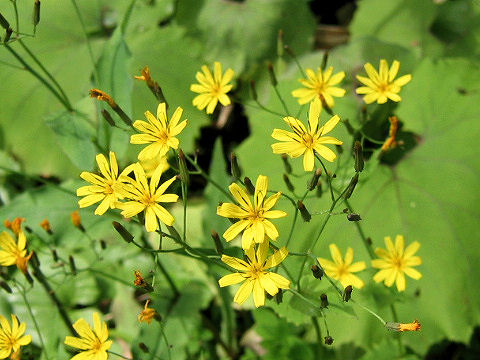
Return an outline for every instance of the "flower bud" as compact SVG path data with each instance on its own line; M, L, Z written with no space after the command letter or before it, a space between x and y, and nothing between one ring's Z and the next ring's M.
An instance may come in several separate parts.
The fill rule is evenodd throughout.
M343 196L344 196L345 199L349 199L351 196L358 182L359 175L357 172L352 178Z
M315 278L317 279L321 279L324 273L322 269L317 265L312 265L311 268L312 273Z
M354 165L356 173L357 172L361 172L364 168L363 150L362 147L361 143L359 141L355 141L354 147L354 151L355 165Z
M6 282L2 281L0 281L0 287L4 289L7 293L12 294L12 290Z
M323 293L320 297L321 301L321 308L328 308L329 304L328 300L327 295Z
M317 168L314 173L314 174L310 180L307 185L307 189L310 191L314 190L317 185L322 172L323 171L319 168Z
M51 251L54 262L58 262L59 258L58 257L57 251L54 249L51 250Z
M349 286L345 287L344 292L342 296L343 301L348 302L350 300L353 289L352 285L347 285Z
M279 304L283 302L283 290L281 289L280 288L278 292L275 296L275 300L277 304Z
M252 79L249 81L250 95L254 101L257 101L258 99L258 94L257 94L254 81Z
M330 336L326 336L324 339L325 344L328 345L332 345L334 341L334 339Z
M179 168L181 180L184 184L184 185L188 186L190 181L188 168L186 162L185 156L182 150L179 147L178 152L178 156Z
M237 156L232 152L230 156L231 164L231 173L234 181L237 181L239 178L240 180L241 172L241 171L238 164Z
M421 325L418 321L416 318L413 323L405 323L387 322L385 326L388 330L399 331L397 332L412 331L420 331L421 329Z
M51 226L48 220L45 219L40 222L40 227L41 227L50 235L54 234L53 233L51 229Z
M108 111L105 109L101 110L101 112L104 119L110 126L114 127L116 126L115 122Z
M245 177L244 179L244 183L247 191L250 195L254 195L255 191L255 189L251 181L248 177Z
M220 255L223 253L223 246L219 237L218 233L214 230L211 231L211 236L214 242L217 253Z
M107 247L107 245L105 241L106 240L100 239L100 245L102 250L105 250Z
M33 25L36 26L37 26L40 20L40 4L41 6L40 0L35 0L34 6L33 19Z
M281 157L284 165L285 171L287 174L291 174L292 170L291 166L289 162L288 156L286 154L282 154L282 156Z
M297 204L297 208L298 208L302 217L305 222L309 222L311 219L311 215L306 208L302 201L298 200Z
M326 68L328 60L329 55L329 51L328 50L324 52L322 59L321 68L323 72Z
M349 221L356 222L361 220L361 218L359 214L351 213L349 214L347 214L347 220Z
M70 215L71 223L80 230L80 231L85 232L85 229L81 223L81 220L78 211L72 211Z
M7 19L0 13L0 26L4 28L6 30L8 30L10 27L10 25Z
M74 259L72 255L70 255L69 258L69 263L70 269L72 273L74 276L77 275L77 271Z
M322 183L319 179L316 189L316 195L319 199L323 194Z
M284 182L285 183L287 188L290 192L294 192L294 187L289 178L287 174L283 174L283 178Z
M112 224L115 229L127 243L129 243L133 241L134 237L129 231L118 222L117 221L113 221Z
M143 353L147 353L147 354L149 353L149 349L145 343L141 342L137 344L139 345L138 346Z
M278 83L276 77L274 70L273 64L271 62L267 62L267 66L269 75L270 77L270 81L272 85L272 86L276 87Z

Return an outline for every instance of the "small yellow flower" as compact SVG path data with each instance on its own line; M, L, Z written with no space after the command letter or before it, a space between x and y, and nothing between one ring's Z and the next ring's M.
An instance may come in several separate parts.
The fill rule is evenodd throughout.
M122 180L131 170L128 168L123 171L119 176L118 171L118 165L114 152L109 152L110 166L104 154L97 154L96 159L101 176L96 174L84 171L79 175L82 179L92 184L92 185L83 186L77 189L77 196L85 196L77 202L81 208L87 207L99 202L100 202L94 213L97 215L102 215L110 208L115 208L115 204L121 196L118 191L118 185L121 184Z
M250 248L253 243L263 243L266 239L276 240L279 234L275 226L267 219L271 219L283 217L287 215L285 212L278 210L269 210L274 206L281 194L281 191L267 198L266 199L268 182L267 176L260 175L257 179L255 189L253 206L246 191L235 183L233 183L229 186L229 190L240 206L232 203L224 203L217 207L217 215L229 218L239 219L239 221L230 226L223 235L227 242L234 239L239 233L243 231L242 238L242 248L245 250Z
M17 236L18 238L18 243L5 231L0 234L0 248L3 250L0 250L0 265L5 266L10 266L15 264L20 271L25 274L27 270L27 264L34 253L30 252L27 257L26 242L26 237L23 231L20 230Z
M329 248L333 262L323 258L318 258L319 263L324 269L327 275L339 281L344 288L350 285L359 289L364 286L364 282L357 276L352 273L361 271L365 269L366 265L364 261L353 263L353 249L349 247L346 252L344 260L336 244L330 244Z
M207 66L203 65L201 68L203 72L197 72L195 76L199 84L193 84L190 86L190 90L200 94L193 99L193 105L200 110L206 109L206 114L212 114L218 102L225 106L229 105L231 103L230 99L226 94L234 87L229 83L234 75L234 71L230 68L222 76L221 64L218 62L214 62L214 71L213 76Z
M277 273L269 272L267 270L278 265L285 259L288 254L287 248L283 247L267 258L269 243L266 241L259 245L256 253L253 245L245 253L247 257L247 261L225 255L222 255L221 260L232 268L241 271L236 273L225 275L219 281L219 285L223 287L244 282L237 291L233 301L239 304L243 304L253 291L254 303L257 308L264 305L265 301L265 291L272 296L278 293L278 289L288 289L290 285L290 281Z
M411 267L421 265L421 260L419 256L414 256L420 247L420 243L416 241L411 244L404 250L404 237L401 235L397 235L394 244L389 236L384 238L386 249L379 248L375 249L375 252L381 259L372 260L372 266L381 270L376 273L373 279L376 283L383 281L386 286L391 287L395 281L398 291L405 291L405 274L416 280L420 279L422 274Z
M175 176L163 183L159 187L160 178L164 170L163 166L158 166L149 182L146 176L145 171L139 163L136 163L131 166L135 176L135 180L126 177L126 184L123 185L120 191L124 197L131 200L123 203L117 203L116 207L122 210L122 216L129 218L134 216L141 212L145 212L145 227L148 232L153 232L159 229L157 218L167 225L171 226L174 221L173 216L163 207L158 204L163 203L176 202L179 196L175 194L163 194L176 178Z
M19 323L17 317L12 314L11 316L12 322L11 328L7 320L4 316L0 315L0 359L4 359L11 355L12 359L16 357L18 358L20 347L27 345L31 342L31 335L23 335L25 331L26 327L26 323Z
M307 79L300 79L299 82L306 87L292 91L292 96L299 98L298 100L299 104L303 105L316 99L320 100L322 104L326 104L331 109L334 105L334 101L333 97L343 97L346 91L344 89L333 86L340 83L346 75L343 71L332 76L333 67L330 67L323 71L319 67L316 74L312 69L306 69Z
M271 135L274 139L281 141L280 143L276 143L271 145L274 154L287 154L292 158L296 158L304 155L303 162L304 171L312 171L314 168L315 152L328 161L332 162L336 159L336 154L324 144L330 144L341 145L343 142L331 136L322 136L333 130L338 123L340 119L338 115L334 115L324 126L319 127L319 118L321 111L321 105L320 100L316 99L310 103L308 118L308 131L305 127L298 119L291 117L286 117L283 119L291 128L295 132L290 132L279 129L274 129Z
M64 343L67 345L81 350L80 353L71 358L71 360L106 360L108 356L107 351L112 345L112 340L108 340L108 329L106 323L101 321L98 313L94 312L93 315L93 328L91 328L87 322L82 318L76 321L72 326L80 337L66 336Z
M365 64L364 67L369 78L357 75L356 78L365 85L356 89L356 94L365 94L363 99L367 105L376 101L380 104L386 103L390 99L393 101L397 102L401 101L401 97L397 94L400 92L402 86L406 85L412 78L411 74L405 75L395 80L400 64L397 60L393 61L392 65L389 70L387 61L381 58L380 63L379 72L376 71L370 63Z
M148 308L148 305L150 300L147 300L144 306L144 309L139 313L138 317L138 321L140 322L144 322L148 324L150 324L150 323L154 317L158 316L158 315L155 309L151 308Z
M187 120L180 121L184 109L178 106L170 120L168 122L165 103L159 103L157 110L157 114L156 118L150 111L145 111L145 116L148 122L138 120L134 122L133 126L142 133L132 135L130 139L130 144L150 144L139 152L138 158L140 161L165 156L170 148L177 149L179 145L179 141L175 136L181 133L187 124Z
M144 170L146 174L147 178L151 178L155 170L158 166L163 166L164 170L164 171L168 170L170 166L167 159L167 156L158 156L153 158L144 160L143 161L139 161Z
M393 149L397 144L395 140L396 133L398 125L398 120L396 116L390 116L389 119L390 124L388 137L382 145L381 148L381 152L384 152L390 149Z
M416 318L413 323L404 323L388 322L384 325L388 328L387 329L396 331L400 332L409 331L420 331L421 329L421 325Z

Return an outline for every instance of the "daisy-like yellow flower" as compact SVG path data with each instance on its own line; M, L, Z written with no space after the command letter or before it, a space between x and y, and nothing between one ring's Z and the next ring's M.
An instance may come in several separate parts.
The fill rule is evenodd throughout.
M149 301L151 300L147 300L144 306L144 309L139 313L138 317L138 321L140 322L144 322L148 324L150 324L150 323L154 317L158 316L158 315L155 309L151 308L148 307Z
M145 171L139 163L136 163L131 166L135 176L135 180L126 177L126 182L121 189L122 195L131 201L121 203L117 203L116 207L122 210L122 216L129 218L134 216L141 212L145 212L145 227L148 232L153 232L159 229L157 218L164 223L170 226L174 223L174 217L163 207L159 203L177 202L179 196L175 194L163 194L176 178L175 176L163 183L159 186L161 176L164 170L163 166L158 166L149 182L146 176Z
M322 258L317 259L322 267L323 267L327 275L339 281L342 285L344 287L351 285L356 288L360 289L364 286L364 282L357 276L352 273L361 271L365 269L367 264L363 261L353 263L353 249L349 247L346 252L344 260L336 244L330 244L329 248L333 262L329 260Z
M279 129L274 129L271 135L274 139L281 141L280 143L276 143L271 145L274 154L287 154L292 158L296 158L304 155L303 162L304 171L312 171L314 168L315 157L314 152L332 163L336 159L336 154L329 148L324 145L329 144L341 145L343 142L333 137L324 135L332 131L338 123L340 119L338 115L334 115L324 126L319 127L319 118L322 108L319 99L315 99L310 104L308 118L308 131L300 120L292 117L284 117L284 121L290 126L293 132Z
M218 102L225 106L229 105L231 103L230 99L226 94L234 87L229 83L234 75L234 70L228 69L223 76L220 62L214 62L214 68L213 75L205 64L201 68L203 72L197 72L195 76L199 84L193 84L190 86L190 90L200 94L193 99L193 105L200 110L206 109L206 114L212 114Z
M73 325L73 327L80 337L66 336L64 343L70 346L81 350L82 351L69 360L106 360L108 356L107 350L111 347L113 341L108 339L108 329L106 323L101 321L98 313L94 312L93 315L93 328L91 328L87 322L82 318L76 321Z
M145 116L148 122L138 120L134 122L133 126L142 133L132 135L130 139L130 143L135 144L150 144L139 152L138 159L142 161L166 155L170 148L177 149L179 145L179 140L175 137L184 129L187 124L187 120L180 121L184 109L178 106L170 120L168 122L165 103L159 103L157 110L157 114L156 118L150 111L145 111Z
M219 281L219 285L223 287L244 282L237 291L233 301L239 304L243 304L253 291L254 304L257 308L264 305L265 301L265 291L272 296L278 293L278 289L288 289L290 285L290 281L277 273L269 272L267 270L278 265L285 259L288 254L287 248L283 247L267 258L269 243L266 241L259 245L256 253L253 245L245 253L247 257L247 261L225 255L222 255L221 261L233 268L241 272L225 275Z
M242 238L242 248L246 250L252 246L253 242L258 243L269 242L264 238L275 240L278 238L279 234L276 228L268 219L280 218L287 215L284 211L278 210L271 210L281 195L281 191L267 198L267 194L268 180L266 176L260 175L257 179L255 187L253 206L250 200L249 196L245 190L235 183L233 183L229 186L229 190L239 205L231 203L224 203L217 207L217 215L229 218L239 219L239 221L230 226L223 235L226 241L230 241L243 231Z
M19 323L16 316L12 314L11 316L12 322L11 328L7 320L4 316L0 315L0 359L4 359L10 356L11 354L11 358L18 357L21 345L22 346L28 345L31 341L31 335L23 335L25 331L26 327L26 323Z
M392 65L389 69L386 59L381 59L378 73L370 63L363 65L369 78L358 75L355 77L364 85L356 89L356 94L365 94L363 99L367 105L376 101L380 104L386 103L390 99L393 101L397 102L401 101L401 97L398 94L403 86L410 82L412 77L410 73L395 80L400 64L397 60L393 61Z
M27 264L33 254L33 252L27 255L26 244L26 237L23 231L20 230L17 235L18 239L18 243L5 231L0 234L0 265L5 266L10 266L15 264L20 271L25 274L27 270Z
M395 281L398 292L399 291L404 291L406 286L405 283L405 274L416 280L420 279L422 274L412 267L417 266L421 264L421 260L419 256L414 256L420 247L420 243L416 241L411 244L404 250L404 237L401 235L397 235L395 239L395 246L389 236L384 238L386 249L379 248L375 249L375 252L381 259L372 260L372 267L380 269L373 278L376 283L383 281L386 286L391 287Z
M85 196L77 202L81 208L87 207L99 202L100 202L94 213L97 215L102 215L110 208L115 208L115 204L121 196L118 191L118 186L122 181L122 180L131 170L127 168L119 175L118 170L118 164L114 152L109 152L110 165L103 154L97 154L96 161L101 175L84 171L79 175L82 179L92 184L78 188L77 191L77 196Z
M340 83L346 75L343 71L332 76L333 67L329 67L323 72L319 67L316 74L312 69L306 69L307 79L300 79L299 82L306 87L292 91L292 96L298 98L298 102L302 105L312 101L315 99L319 99L322 104L326 104L331 109L334 105L334 101L333 97L343 97L346 91L344 89L333 86Z

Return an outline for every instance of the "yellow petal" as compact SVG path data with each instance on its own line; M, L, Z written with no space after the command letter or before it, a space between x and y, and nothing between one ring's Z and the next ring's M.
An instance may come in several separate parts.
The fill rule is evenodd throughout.
M330 244L329 247L329 251L330 249L331 256L335 263L341 265L344 263L339 250L336 244Z
M388 72L388 81L389 83L393 82L393 81L397 74L399 69L400 63L399 61L395 60L394 60Z
M239 304L243 304L247 299L250 295L253 289L254 285L254 281L247 279L241 286L237 291L234 298L234 302Z
M233 224L224 232L223 236L227 242L232 240L239 234L250 224L250 220L241 220Z
M276 273L269 272L269 273L263 276L268 276L275 284L278 288L284 289L288 289L290 286L290 281L284 277Z
M232 257L226 255L222 255L221 260L223 262L233 268L237 270L243 271L247 271L249 267L249 265L244 261L240 259Z
M254 196L254 203L255 209L259 209L263 206L263 201L267 193L268 182L268 178L266 176L260 175L259 175L256 182Z
M303 166L305 171L313 171L314 167L314 163L315 159L314 157L314 153L312 149L306 149L303 160Z
M404 291L406 286L405 281L405 277L403 273L404 272L398 272L396 279L396 286L398 291Z
M236 284L241 282L245 280L245 278L242 274L238 273L232 273L234 274L229 274L222 277L218 282L220 287L223 287Z
M320 113L322 108L320 100L316 99L310 103L308 118L310 134L313 134L317 132L318 128L318 124Z
M279 264L286 258L288 254L288 249L287 251L286 247L283 247L278 250L266 260L264 267L264 269L268 269L278 265Z
M257 308L263 306L265 302L265 292L258 278L254 281L254 285L253 289L254 301L255 305Z
M421 273L417 271L417 270L410 267L404 267L403 270L405 274L412 278L416 280L418 280L422 277Z
M239 187L236 183L232 183L229 187L229 190L235 199L240 205L240 206L246 210L248 210L252 208L252 206L248 195L245 190Z

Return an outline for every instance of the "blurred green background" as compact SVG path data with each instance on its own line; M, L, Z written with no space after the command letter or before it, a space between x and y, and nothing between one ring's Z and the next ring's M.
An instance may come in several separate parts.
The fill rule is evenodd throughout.
M390 304L395 303L402 322L420 319L422 332L401 334L406 353L401 358L480 358L480 333L473 330L480 320L480 292L475 280L480 274L480 243L478 220L480 216L480 161L477 154L480 131L480 2L471 0L372 0L335 2L292 0L147 0L129 1L76 0L82 23L72 1L43 1L36 37L23 36L23 41L60 83L77 113L66 113L55 97L19 63L3 45L0 49L0 200L0 218L26 217L28 225L40 233L39 222L46 217L55 231L46 244L34 238L31 245L44 263L50 264L50 249L56 248L63 257L74 254L79 268L92 268L130 282L134 268L149 273L151 258L122 242L110 227L115 215L95 217L91 208L80 211L84 225L95 239L104 239L108 246L94 262L91 243L69 223L69 213L78 208L73 190L80 186L79 172L93 169L96 150L91 137L115 151L122 167L135 160L138 147L128 145L128 134L101 126L96 134L85 122L101 123L101 105L87 96L93 86L110 93L132 119L143 119L144 110L155 111L157 103L144 83L133 79L146 64L160 84L171 109L181 105L189 124L181 136L181 147L190 154L198 148L211 175L226 187L228 183L226 156L235 149L245 176L255 179L258 174L268 175L270 188L285 191L281 158L270 151L272 128L285 128L279 117L259 110L249 96L248 81L254 78L260 102L271 109L281 109L269 82L265 61L274 62L281 92L291 110L305 120L305 112L290 95L301 75L291 57L277 50L279 29L303 67L318 68L328 48L328 65L347 73L342 85L348 94L336 102L334 112L380 140L389 132L385 114L396 114L402 122L402 135L414 134L416 144L397 161L379 161L377 148L368 161L350 205L362 216L361 225L376 247L383 246L383 237L404 234L407 243L419 240L422 280L407 279L407 291L401 294L372 282L373 269L360 273L366 288L353 292L357 299L391 321ZM231 290L215 288L215 279L224 272L175 254L161 256L183 294L164 324L173 359L227 358L216 337L229 339L241 359L391 359L399 356L396 334L387 331L367 313L338 302L326 282L313 279L307 270L302 282L312 298L326 292L333 305L325 312L334 344L328 347L317 342L311 321L312 310L286 294L281 305L270 302L264 308L252 311L251 302L243 307L221 307L219 299L231 296ZM74 320L98 307L109 321L115 350L143 359L137 343L144 342L162 358L167 358L168 348L161 342L158 328L135 324L144 299L133 287L88 270L69 277L51 265L48 272ZM208 116L192 106L193 93L188 89L201 65L217 62L236 71L235 103L232 119L220 130ZM381 58L401 61L400 74L412 73L413 80L401 90L402 103L367 107L373 122L367 125L361 121L362 99L355 95L355 74L363 72L363 64L370 61L376 68ZM211 248L210 229L223 233L229 222L215 215L216 203L227 200L216 189L197 184L188 207L188 236L195 245ZM66 333L43 290L35 286L28 297L47 340L47 350L61 360L68 357L62 341ZM341 216L333 216L313 254L328 258L328 244L336 242L343 253L348 245L355 249L355 260L369 260L355 225ZM343 153L329 169L336 172L338 187L347 184L353 172L350 137L345 127L339 125L333 136L344 140ZM298 221L289 251L305 251L319 224L321 215L306 223ZM26 323L36 345L40 344L20 295L16 294L0 297L2 313L13 311ZM17 0L20 32L31 34L32 1ZM156 286L154 305L161 314L168 306L168 287L160 281ZM328 196L307 198L306 205L313 213L329 208ZM15 14L11 0L0 3L0 13L15 25ZM280 246L285 242L292 216L279 220ZM10 42L10 46L37 69L18 42ZM300 260L290 256L285 264L296 275ZM301 194L308 176L290 179ZM172 210L181 225L183 209L180 205ZM231 338L225 322L229 317L235 323ZM291 161L295 173L301 173L301 161ZM277 207L290 212L288 201L280 200ZM63 190L43 182L60 184ZM86 45L88 37L93 59Z

